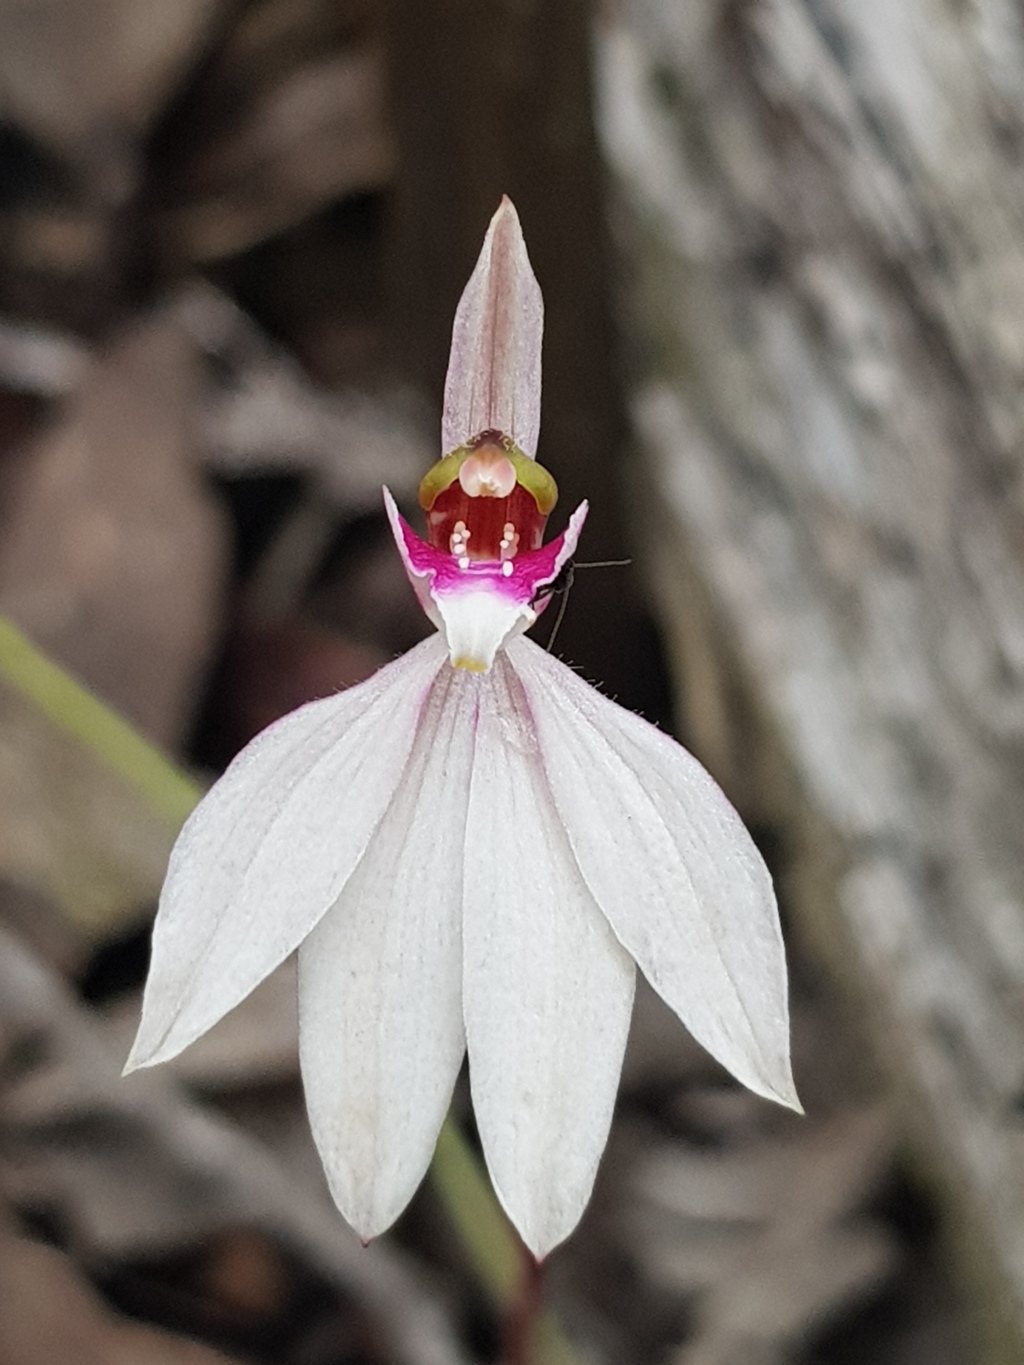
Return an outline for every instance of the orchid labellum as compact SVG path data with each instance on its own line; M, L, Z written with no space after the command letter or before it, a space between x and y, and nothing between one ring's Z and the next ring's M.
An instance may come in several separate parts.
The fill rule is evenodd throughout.
M556 484L534 458L539 426L542 302L514 208L506 198L499 207L457 311L444 405L443 456L421 482L428 540L418 537L384 492L399 554L436 634L359 686L305 706L268 728L241 753L189 818L172 855L156 921L143 1016L128 1068L167 1061L204 1033L290 954L298 949L301 1066L312 1128L334 1199L364 1240L382 1232L402 1212L428 1167L465 1052L481 1143L496 1193L528 1246L540 1257L571 1233L587 1203L610 1126L638 967L699 1042L752 1091L798 1108L790 1070L785 960L771 880L739 817L702 767L671 738L609 701L522 634L542 610L576 546L587 510L581 505L557 540L542 543Z

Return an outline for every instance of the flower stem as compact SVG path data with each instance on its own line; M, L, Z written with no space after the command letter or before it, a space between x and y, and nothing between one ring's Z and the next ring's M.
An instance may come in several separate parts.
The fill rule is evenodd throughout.
M542 1306L543 1274L543 1264L538 1261L523 1247L521 1276L518 1292L507 1313L502 1365L538 1365L538 1327Z
M504 1310L513 1300L519 1284L522 1247L517 1235L498 1204L475 1154L456 1123L449 1117L441 1130L431 1168L431 1177L483 1287L496 1305Z
M479 1280L505 1322L503 1365L579 1365L579 1358L551 1313L543 1310L541 1268L523 1244L498 1203L477 1156L450 1116L441 1130L430 1174Z

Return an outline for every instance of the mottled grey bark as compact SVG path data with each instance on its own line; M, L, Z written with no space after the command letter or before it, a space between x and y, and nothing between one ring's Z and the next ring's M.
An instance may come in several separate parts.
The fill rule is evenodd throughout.
M789 904L862 1003L915 1149L940 1178L964 1260L992 1328L991 1359L1024 1359L1024 316L1024 29L1020 7L1004 0L625 0L606 9L596 34L602 134L615 181L615 207L632 341L634 420L653 486L636 507L696 739L722 778L789 821ZM729 700L740 695L757 742L737 744Z

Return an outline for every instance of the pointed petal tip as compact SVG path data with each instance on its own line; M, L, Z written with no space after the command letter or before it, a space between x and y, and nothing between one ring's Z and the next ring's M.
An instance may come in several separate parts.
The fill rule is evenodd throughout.
M749 1036L745 1039L698 1037L701 1045L743 1086L758 1097L803 1115L804 1111L798 1095L788 1055L767 1055L757 1039ZM672 1007L691 1033L697 1037L692 1025L673 1004Z
M520 224L519 216L513 201L508 194L503 194L498 207L491 219L491 225L510 220L519 228Z
M400 550L402 541L400 526L401 517L394 497L386 485L382 485L382 494L385 510L393 535Z
M121 1072L123 1078L137 1071L150 1068L170 1061L188 1046L188 1041L179 1046L168 1044L166 1035L154 1045L151 1040L144 1042L141 1027L140 1032L132 1046Z
M512 1213L499 1193L499 1200L509 1220L515 1229L524 1247L539 1269L543 1266L551 1254L571 1237L577 1227L587 1206L582 1207L569 1224L563 1218L556 1226L540 1227L530 1227L523 1224Z
M544 1266L550 1254L566 1241L575 1230L576 1224L572 1227L553 1235L542 1238L535 1236L528 1236L521 1230L516 1228L525 1249L533 1260L538 1269Z
M777 1089L777 1098L778 1102L801 1116L804 1115L805 1111L798 1094L795 1080L792 1071L790 1059L787 1054L786 1061L786 1071L781 1084Z
M328 1165L330 1158L321 1148L319 1152L330 1195L336 1208L348 1226L358 1239L363 1249L367 1249L384 1234L390 1230L405 1211L412 1196L412 1192L396 1200L393 1196L381 1198L382 1190L369 1188L365 1182L352 1182L352 1171L340 1171L335 1164Z
M158 1056L159 1049L148 1045L144 1044L141 1023L121 1072L122 1079L134 1072L154 1065L163 1059Z
M569 518L569 527L574 539L574 547L581 533L589 512L589 500L583 499Z
M498 207L490 221L486 235L482 254L489 250L493 253L500 237L500 248L526 253L526 246L520 219L514 203L507 195L503 195Z
M786 1061L784 1074L778 1075L768 1078L762 1074L756 1078L748 1075L737 1076L741 1083L760 1097L787 1108L802 1116L805 1112L797 1092L795 1083Z
M737 1058L719 1058L746 1087L763 1098L802 1115L805 1111L800 1101L792 1069L789 1012L787 1008L778 1022L779 1032L772 1038L762 1036L747 1040L754 1043L754 1048L748 1052L741 1067L733 1065ZM784 980L783 990L788 996L788 989Z
M395 543L407 573L412 579L414 572L409 555L405 532L413 530L403 516L392 494L387 486L382 486L382 492L385 510Z
M800 1116L804 1116L806 1112L801 1102L795 1087L795 1084L791 1081L788 1087L776 1097L778 1103L788 1108Z
M538 1220L523 1208L517 1208L515 1202L509 1199L496 1179L494 1171L488 1162L488 1174L495 1197L526 1251L539 1268L553 1251L570 1237L575 1230L585 1208L581 1208L569 1224L564 1218L553 1220L542 1218Z
M121 1072L122 1079L138 1071L153 1068L174 1060L195 1039L187 1038L182 1042L177 1042L172 1038L173 1030L163 1036L155 1043L150 1040L144 1040L141 1028L139 1034L132 1046Z

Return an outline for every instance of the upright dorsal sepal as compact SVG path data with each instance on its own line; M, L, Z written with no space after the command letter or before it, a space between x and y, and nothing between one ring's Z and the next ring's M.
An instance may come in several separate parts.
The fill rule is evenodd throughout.
M445 455L469 443L482 432L495 431L510 437L517 447L532 459L536 456L540 417L543 304L540 288L531 267L517 212L506 195L491 221L477 264L460 300L456 314L445 390L442 426L442 450Z

